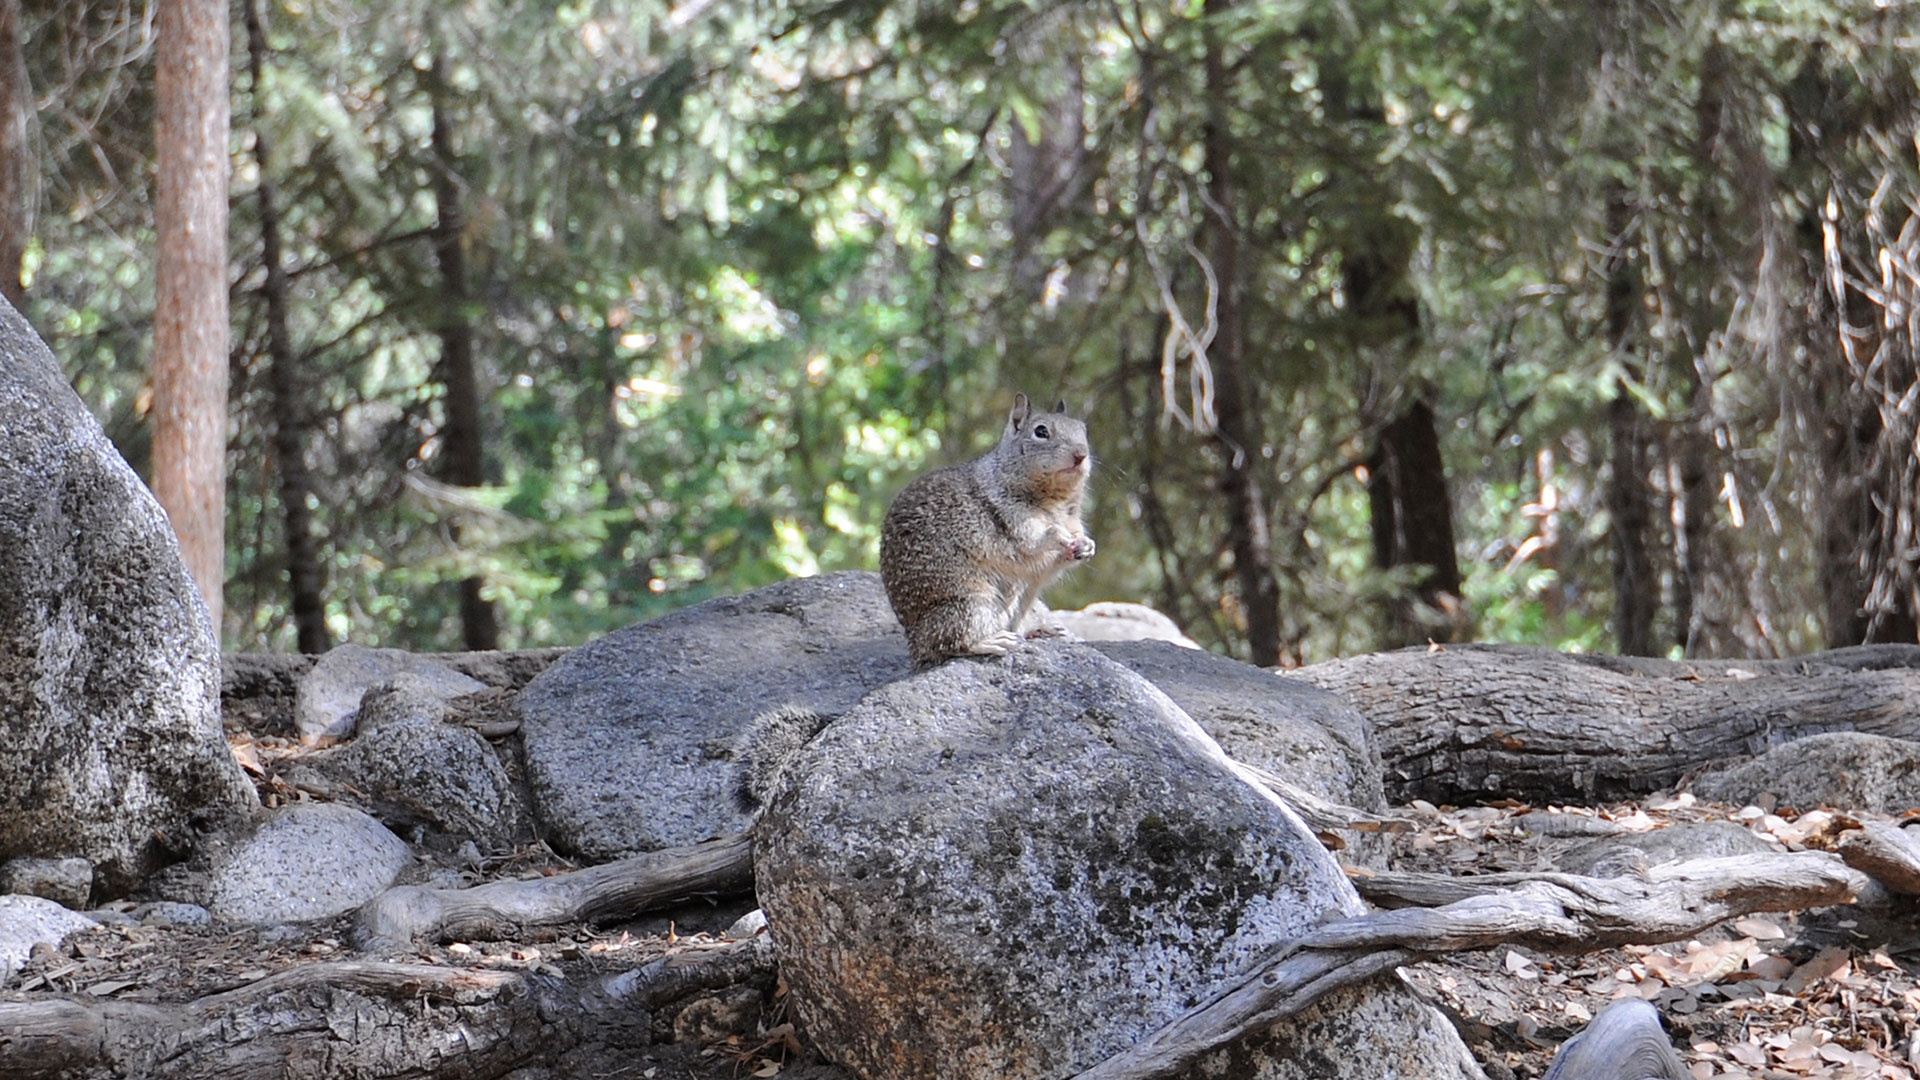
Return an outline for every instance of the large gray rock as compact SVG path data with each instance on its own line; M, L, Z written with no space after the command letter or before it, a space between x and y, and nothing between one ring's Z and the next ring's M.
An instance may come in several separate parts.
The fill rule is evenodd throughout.
M914 1076L1019 1080L1069 1076L1137 1042L1223 987L1268 948L1363 907L1338 866L1289 808L1237 778L1219 747L1162 692L1086 646L1038 642L1003 660L954 662L876 690L799 752L791 784L773 797L755 837L756 884L799 1014L822 1051L870 1080ZM1478 1077L1454 1029L1395 977L1332 994L1305 1013L1203 1059L1188 1075L1258 1078Z
M156 878L152 886L159 899L203 905L219 921L266 926L327 918L353 910L394 883L397 876L413 860L410 848L377 820L358 810L337 804L301 802L282 807L263 822L208 840L190 862L171 867Z
M1920 744L1907 740L1856 732L1834 732L1804 737L1775 748L1750 761L1702 774L1689 785L1697 796L1718 802L1753 803L1770 794L1778 805L1808 810L1823 806L1886 814L1920 806Z
M903 637L875 573L845 572L783 582L736 597L718 599L616 632L567 654L530 683L518 697L528 774L538 815L556 849L600 860L697 841L741 828L746 820L733 803L732 746L754 714L786 702L807 705L829 714L842 713L870 689L910 672Z
M28 960L34 945L42 942L58 947L69 934L98 925L95 920L42 897L9 894L0 896L0 985L4 982Z
M82 857L94 865L96 898L118 894L169 856L160 839L185 840L191 819L253 806L255 793L224 743L218 711L219 655L209 618L179 558L176 540L164 514L66 382L49 351L12 307L0 300L0 856Z

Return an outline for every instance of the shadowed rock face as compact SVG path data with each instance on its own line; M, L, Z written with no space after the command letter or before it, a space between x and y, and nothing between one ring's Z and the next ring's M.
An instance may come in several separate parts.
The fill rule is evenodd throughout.
M219 723L219 650L205 611L183 566L166 516L68 385L50 353L19 314L0 300L0 856L83 857L94 864L96 897L117 894L169 855L158 838L186 839L192 818L254 806L255 794L224 743Z
M804 705L832 715L845 711L868 690L911 671L902 636L875 573L843 572L787 581L734 597L717 599L619 631L567 654L530 683L518 697L529 780L548 839L556 848L591 858L606 858L693 842L739 829L747 821L733 801L732 745L756 713L783 704Z
M774 795L755 839L756 884L801 1016L825 1053L866 1077L1049 1078L1070 1075L1135 1042L1215 993L1261 951L1361 905L1335 862L1288 808L1235 778L1218 746L1160 690L1084 645L1033 643L1004 660L954 662L877 689L800 751L789 786ZM1241 1077L1469 1077L1479 1075L1451 1027L1394 978L1335 994L1307 1014L1217 1053L1195 1072Z

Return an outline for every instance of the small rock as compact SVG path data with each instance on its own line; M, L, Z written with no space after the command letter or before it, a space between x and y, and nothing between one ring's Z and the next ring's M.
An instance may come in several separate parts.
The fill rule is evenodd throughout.
M767 927L767 919L763 910L756 908L733 923L721 936L730 939L741 939L755 936Z
M1737 804L1758 803L1765 796L1772 796L1775 804L1809 810L1824 805L1874 813L1891 813L1920 805L1920 744L1907 740L1855 732L1833 732L1808 736L1769 750L1753 760L1709 772L1695 779L1690 789L1701 798Z
M344 737L352 732L366 692L389 683L403 675L412 676L405 684L407 691L446 700L485 689L485 685L432 660L396 649L373 649L345 643L322 655L300 682L295 704L295 725L302 739L310 744L323 737Z
M0 866L0 894L15 894L36 896L51 900L73 910L81 910L87 907L93 879L93 868L91 862L81 858L45 858L21 857L8 860Z
M369 693L362 718L387 713L370 727L364 724L354 741L323 760L316 755L310 765L328 779L351 787L360 803L389 827L404 834L421 833L420 839L439 841L429 846L451 850L463 843L473 848L476 862L481 852L510 849L528 816L497 753L475 731L441 721L444 704L429 704L410 690L383 688Z
M0 895L0 983L12 977L32 954L37 943L56 948L72 933L99 925L95 920L52 901L38 896Z
M170 901L158 901L140 905L133 910L133 916L146 925L199 929L211 926L213 921L212 913L200 905Z
M1646 868L1684 860L1714 858L1736 855L1774 852L1778 849L1742 825L1726 821L1675 824L1662 829L1611 836L1587 837L1567 842L1553 858L1554 867L1566 872L1597 877L1627 876ZM1521 818L1522 822L1541 815L1531 814Z
M1181 631L1176 623L1162 612L1142 604L1121 602L1097 602L1077 611L1054 610L1050 614L1051 621L1086 641L1164 641L1187 649L1200 649L1199 645Z
M751 1034L757 1029L765 1004L760 990L750 986L736 986L694 1000L675 1014L672 1026L675 1043L708 1046Z
M283 807L262 824L205 842L192 860L155 877L150 887L163 899L203 904L217 921L266 926L326 918L350 911L391 885L413 857L408 846L378 821L358 810L336 804L302 802Z

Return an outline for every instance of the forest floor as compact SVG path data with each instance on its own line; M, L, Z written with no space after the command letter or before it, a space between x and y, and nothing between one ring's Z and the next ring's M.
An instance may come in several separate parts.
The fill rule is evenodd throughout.
M1493 1080L1541 1077L1556 1048L1616 997L1639 996L1659 1008L1684 1059L1698 1078L1882 1078L1914 1080L1920 1068L1920 930L1909 909L1876 916L1856 907L1755 917L1718 926L1695 940L1567 957L1508 947L1417 965L1407 974L1448 1012ZM0 994L0 1001L69 999L183 1002L245 985L290 968L351 959L345 920L269 930L110 924L72 936L60 950L41 950ZM795 1040L779 994L739 989L710 998L705 1008L654 1017L654 1044L643 1051L579 1048L543 1065L570 1076L648 1080L722 1080L817 1073L817 1060ZM541 931L529 940L422 945L404 961L455 967L526 969L567 980L592 980L645 965L671 953L709 948L750 903L691 906L619 924L565 926ZM1517 805L1450 810L1418 804L1405 810L1419 825L1390 838L1395 869L1462 875L1546 868ZM1695 802L1684 796L1597 808L1563 807L1539 809L1603 819L1637 830L1673 823L1735 820L1789 848L1823 847L1840 819L1824 810L1788 817ZM472 881L536 877L570 869L568 863L536 845L471 870ZM288 792L262 777L263 792L285 798Z
M1565 956L1517 947L1470 953L1406 970L1448 1012L1491 1077L1539 1077L1557 1048L1614 999L1639 996L1663 1015L1675 1045L1695 1077L1779 1080L1877 1078L1912 1080L1920 1070L1920 928L1907 899L1893 898L1894 909L1876 914L1854 907L1754 916L1722 923L1693 940ZM1418 805L1410 810L1422 827L1395 837L1394 869L1457 875L1548 869L1521 816L1540 810L1597 817L1643 831L1671 824L1734 820L1791 850L1827 848L1846 818L1824 810L1785 816L1696 802L1685 796L1597 808L1508 806L1441 809Z

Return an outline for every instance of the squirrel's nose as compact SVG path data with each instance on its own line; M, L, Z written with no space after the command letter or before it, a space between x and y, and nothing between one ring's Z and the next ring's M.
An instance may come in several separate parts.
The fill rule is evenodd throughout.
M1082 451L1075 451L1073 458L1073 463L1076 467L1084 463L1088 456L1086 452Z

